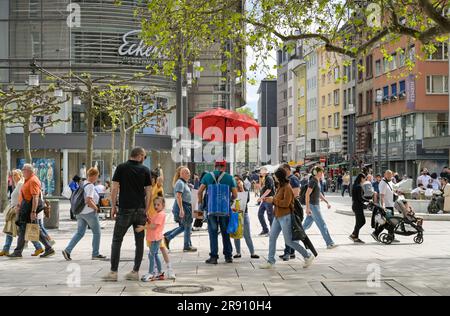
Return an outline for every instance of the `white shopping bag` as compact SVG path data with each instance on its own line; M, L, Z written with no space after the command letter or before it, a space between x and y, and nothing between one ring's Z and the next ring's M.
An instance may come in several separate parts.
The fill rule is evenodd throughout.
M65 186L64 186L62 194L62 196L68 199L70 199L72 194L72 191L68 185L67 185Z

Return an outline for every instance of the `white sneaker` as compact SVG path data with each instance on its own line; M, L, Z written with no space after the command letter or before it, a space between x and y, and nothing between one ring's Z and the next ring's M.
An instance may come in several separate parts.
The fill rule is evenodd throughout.
M141 277L141 281L143 282L147 282L151 281L154 277L154 274L146 273L148 274L146 274Z
M272 264L268 262L265 263L258 266L260 267L258 268L263 269L271 269L273 268L273 264Z
M315 256L312 254L311 253L309 257L304 259L305 261L303 267L304 268L306 269L307 268L312 264L315 259Z
M333 249L339 246L335 244L330 244L332 245L328 245L327 248L328 249Z
M173 270L172 269L168 269L166 273L167 275L167 279L171 279L175 280L176 278L176 276Z

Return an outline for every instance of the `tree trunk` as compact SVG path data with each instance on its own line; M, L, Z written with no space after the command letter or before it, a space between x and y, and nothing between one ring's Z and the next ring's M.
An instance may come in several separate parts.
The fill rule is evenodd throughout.
M128 152L131 153L132 149L135 148L136 138L136 128L134 127L129 130L128 139ZM129 125L131 126L133 123L131 115L129 115L128 118Z
M115 156L115 129L113 126L113 130L111 134L111 149L110 174L110 180L112 181L113 174L114 168L113 168Z
M93 157L93 153L94 131L94 126L95 114L92 94L90 94L88 100L88 104L86 110L87 121L86 132L87 138L86 159L86 164L88 170L91 166L92 168Z
M118 163L122 163L126 161L126 133L127 135L125 124L125 120L122 119L120 123L120 162Z
M6 207L8 203L7 192L8 167L7 158L8 160L7 153L8 149L6 139L6 124L4 124L4 121L0 120L0 150L1 154L0 159L1 163L0 174L0 212L3 212Z
M31 164L32 162L31 148L30 139L31 134L30 131L31 117L27 117L24 125L23 126L23 147L25 162Z

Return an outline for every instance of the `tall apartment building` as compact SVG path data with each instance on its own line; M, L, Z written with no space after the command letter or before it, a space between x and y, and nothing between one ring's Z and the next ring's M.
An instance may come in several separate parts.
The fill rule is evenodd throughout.
M342 106L341 93L342 89L341 78L341 73L342 57L336 54L327 52L322 47L318 49L318 58L319 66L318 70L319 78L319 104L318 108L319 130L318 130L320 142L319 143L319 151L323 156L327 156L329 164L339 163L342 158Z
M318 160L319 157L317 145L319 136L318 121L318 71L317 52L316 47L312 46L310 47L305 47L304 58L306 62L306 132L306 158L309 160Z
M355 140L357 136L356 129L356 121L357 121L355 101L356 90L356 61L343 55L342 75L343 79L342 86L342 155L346 161L352 160L356 151Z
M257 109L258 117L258 121L261 127L264 128L267 134L259 137L258 149L268 155L272 155L272 145L274 144L278 144L278 139L272 139L271 127L277 127L277 80L265 79L261 81L258 91L258 96L259 94ZM265 159L260 155L258 155L258 165L272 164L273 158L269 160ZM278 157L275 157L274 161L278 160Z
M288 150L288 70L289 68L288 63L289 61L287 52L283 50L279 50L277 56L277 63L280 67L277 71L277 125L279 129L279 161L287 161L288 155L287 148Z
M304 164L306 153L307 117L306 105L307 99L307 89L306 62L302 60L293 70L295 74L296 78L296 85L297 97L296 101L297 105L297 130L296 141L297 147L296 156L295 161L296 159L297 164Z

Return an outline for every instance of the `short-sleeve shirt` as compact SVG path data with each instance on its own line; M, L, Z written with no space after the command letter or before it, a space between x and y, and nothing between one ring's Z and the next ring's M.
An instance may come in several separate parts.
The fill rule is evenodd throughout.
M164 211L159 211L161 212L155 212L150 218L150 223L156 225L156 229L151 229L149 224L147 227L147 231L146 238L147 236L147 241L151 242L152 241L158 241L163 239L163 232L165 223L165 219L166 215Z
M145 187L151 186L151 179L150 170L145 166L136 161L130 160L117 166L112 181L120 183L119 200L119 208L128 209L132 209L145 208Z
M27 180L26 179L22 187L21 192L19 196L19 204L21 203L23 198L28 202L32 201L32 196L35 195L40 195L41 193L41 183L39 179L36 175L34 175Z
M393 183L390 181L388 184L384 179L380 182L379 187L379 192L380 194L384 194L384 201L385 207L394 207L394 200Z
M225 173L220 182L220 184L224 184L229 186L231 191L231 189L236 187L237 186L235 180L230 174L226 173ZM200 183L206 186L211 185L216 183L215 179L214 179L210 173L206 173L208 174L205 174ZM214 174L217 180L219 178L222 172L215 169Z
M182 195L182 201L186 203L191 203L192 200L190 187L189 186L186 182L181 179L178 179L175 185L174 189L175 193L181 193Z
M260 192L261 196L262 195L268 190L270 190L270 193L266 196L270 197L275 195L275 186L274 181L272 177L268 175L266 175L264 179L264 184Z
M315 205L319 205L320 203L320 195L321 191L320 186L316 178L315 177L311 177L308 184L308 188L311 188L312 190L309 201L310 201L310 204Z
M288 178L290 182L290 184L292 188L292 189L299 188L300 188L300 182L298 178L294 175L291 174Z
M83 185L84 187L84 196L85 200L88 198L92 198L95 204L97 205L99 201L99 195L93 184L86 181ZM95 210L88 206L87 202L81 213L79 214L89 214L95 211Z

